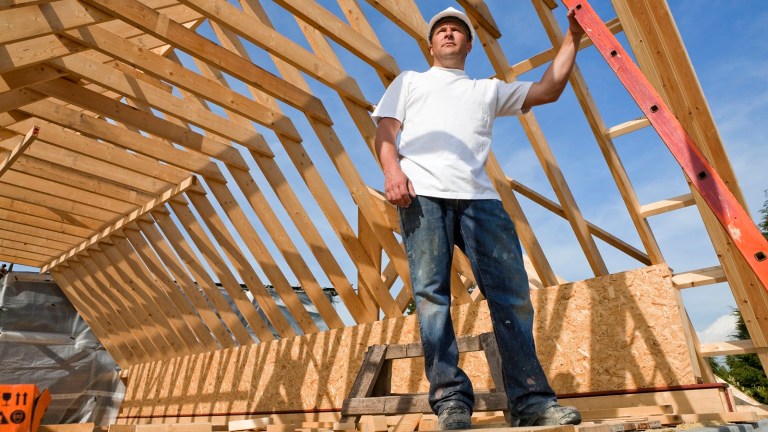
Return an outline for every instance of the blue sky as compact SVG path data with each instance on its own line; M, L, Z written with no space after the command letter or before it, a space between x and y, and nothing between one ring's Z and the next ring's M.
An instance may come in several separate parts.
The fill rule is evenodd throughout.
M768 185L763 164L768 158L768 45L763 30L768 27L768 3L756 0L668 0L704 92L754 219L758 219ZM613 181L579 107L569 87L559 102L533 110L583 214L588 220L639 248L640 244ZM614 141L642 205L689 192L678 166L653 130L647 129ZM696 210L688 209L652 218L651 225L670 266L676 271L686 271L718 264ZM551 47L529 0L486 0L503 35L500 42L511 65ZM556 272L569 281L593 277L567 223L521 197L525 211ZM494 132L494 151L508 175L554 200L554 194L516 118L498 119ZM612 126L638 117L642 114L593 47L580 52L577 62L607 126ZM730 320L719 319L729 314L734 302L727 286L718 285L684 291L685 303L694 325L704 340L723 340L732 330ZM334 116L334 127L367 184L380 189L383 181L379 169L335 93L310 79L310 85ZM363 1L359 1L384 46L395 57L401 69L424 70L428 65L413 39ZM347 213L351 226L357 227L356 207L308 125L292 108L286 107L305 139L304 146ZM375 103L385 89L370 67L338 46L334 46L348 73L355 76L367 99ZM261 129L276 153L276 159L313 218L324 218L271 132ZM291 17L277 6L263 2L278 29L303 46L308 47ZM472 77L487 77L494 74L479 44L470 56L467 71ZM610 271L617 272L641 266L598 241ZM425 19L448 6L458 6L454 1L416 0ZM286 227L322 284L328 283L299 237L290 226ZM590 2L605 21L615 16L608 0L597 0ZM326 223L317 225L330 248L342 248ZM350 281L357 285L354 267L343 252L337 256ZM273 71L274 67L261 50L251 49L256 64ZM256 179L272 202L277 202L265 180L257 174ZM518 78L522 80L537 80L544 71L541 67ZM320 0L331 11L342 17L335 0ZM565 8L561 5L554 11L565 27ZM287 268L276 251L272 253L283 270ZM210 29L205 24L198 31L210 35ZM280 220L289 220L284 212L277 209ZM233 87L243 86L231 78ZM286 274L293 284L289 269Z

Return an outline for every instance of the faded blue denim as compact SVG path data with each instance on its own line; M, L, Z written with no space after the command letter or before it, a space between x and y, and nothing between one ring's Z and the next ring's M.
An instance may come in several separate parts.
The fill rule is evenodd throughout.
M494 331L502 361L502 370L511 416L520 420L522 424L556 402L556 397L547 380L536 355L532 333L533 323L533 310L519 240L513 223L499 200L459 200L417 196L407 208L399 208L401 226L418 314L420 331L425 357L425 371L430 383L430 405L436 414L444 407L463 402L472 410L474 404L474 393L469 378L458 366L458 351L450 314L450 274L454 243L468 256L479 288L487 299Z

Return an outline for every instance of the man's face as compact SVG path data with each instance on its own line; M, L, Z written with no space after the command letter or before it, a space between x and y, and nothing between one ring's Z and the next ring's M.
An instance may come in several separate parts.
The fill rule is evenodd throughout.
M438 23L434 28L431 41L430 53L436 58L447 58L457 56L466 56L471 49L471 43L464 24L459 20L455 18L448 18Z

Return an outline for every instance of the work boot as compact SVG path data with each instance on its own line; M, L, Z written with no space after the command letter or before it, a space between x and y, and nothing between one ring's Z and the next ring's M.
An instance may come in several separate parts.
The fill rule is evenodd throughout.
M572 406L561 406L556 404L551 406L542 412L529 426L542 426L565 425L577 425L581 423L581 416L578 410Z
M469 408L462 403L458 403L444 407L438 414L438 430L470 429L471 424L471 414Z

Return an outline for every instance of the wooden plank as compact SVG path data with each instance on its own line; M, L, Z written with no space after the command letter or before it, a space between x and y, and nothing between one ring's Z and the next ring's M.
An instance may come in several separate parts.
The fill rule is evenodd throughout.
M265 430L267 426L271 424L271 417L262 417L260 418L255 418L239 420L233 420L228 422L227 427L228 432L229 431L256 430Z
M111 339L119 334L113 328L110 319L97 319L98 315L93 304L81 295L74 278L71 279L72 273L62 266L51 273L58 285L92 330L95 335L121 368L127 368L133 355L129 347L121 340Z
M332 13L315 2L308 2L300 0L275 0L278 4L339 44L373 67L387 79L392 80L399 74L400 70L394 58L377 44L371 41L366 37L341 20Z
M193 153L181 151L169 146L157 145L157 141L137 133L126 130L110 124L105 120L83 115L69 108L50 101L41 101L24 107L22 111L32 115L40 117L64 127L75 130L89 137L110 141L114 144L162 161L174 166L197 173L213 180L225 183L227 182L215 168L215 164L210 159Z
M175 304L167 294L167 288L159 281L152 276L127 238L122 236L122 232L112 236L112 241L130 270L141 283L146 295L167 320L167 327L176 334L185 347L188 354L217 348L208 332L204 333L208 338L197 336L182 318L180 308L183 310L183 304ZM111 248L107 248L107 253L111 253Z
M609 139L613 139L646 127L650 126L650 121L644 116L637 119L631 120L615 126L608 128L605 132L606 137Z
M87 292L81 291L82 295L87 296L98 312L95 316L99 320L108 320L112 322L113 333L118 341L122 341L132 355L131 359L133 363L149 360L149 355L133 330L139 328L132 316L120 313L121 309L117 304L118 298L107 295L106 283L102 279L102 275L85 268L84 262L71 262L69 268L72 272L72 276L83 285Z
M136 225L145 236L160 258L164 266L168 268L197 309L213 331L218 330L216 334L219 338L219 342L224 346L232 346L232 338L240 345L246 345L252 343L252 337L242 323L237 315L219 290L216 284L209 276L198 278L198 285L190 278L184 267L173 254L171 247L166 239L164 239L153 223L145 221L139 221ZM198 288L202 290L231 333L232 337L223 335L220 328L211 324L213 318L207 312L208 308L203 306L197 298L200 294L193 294ZM205 248L206 244L201 250L199 235L194 226L190 226L187 215L174 211L202 254L210 252ZM139 245L145 241L135 233L125 232L132 244Z
M50 60L87 50L86 47L66 38L61 38L56 35L49 35L41 37L3 45L3 49L0 53L0 73L5 73L21 67L36 65Z
M314 226L307 218L300 216L306 213L300 202L288 185L279 169L272 160L253 156L281 202L286 208L290 217L312 249L320 264L333 284L351 315L358 323L370 321L366 318L365 308L351 286ZM283 135L277 136L298 170L348 252L352 258L353 262L366 280L380 285L376 287L383 292L387 290L378 282L380 278L377 270L372 269L373 265L361 246L335 200L304 150L300 147L298 143ZM213 23L213 27L220 39L228 48L236 51L245 58L249 58L243 46L231 35ZM270 98L260 94L251 88L253 95L279 112L279 106ZM248 4L256 9L246 8L246 12L261 16L264 12L255 4ZM292 82L301 87L301 80ZM275 59L276 63L280 63L281 59Z
M38 191L43 191L47 194L59 197L67 197L71 200L77 203L82 204L91 208L90 212L96 215L103 215L107 220L111 220L114 216L110 217L108 212L115 213L118 215L130 212L137 208L136 204L130 203L116 199L110 196L71 186L65 183L27 174L27 173L15 169L7 172L2 176L2 181L10 184L23 185L23 189Z
M26 154L65 166L70 166L81 171L103 173L112 171L114 176L110 178L119 183L126 184L143 191L158 194L165 190L172 184L177 184L190 175L188 171L160 163L154 158L126 151L109 143L99 142L75 133L60 126L46 122L41 122L41 128L36 145L29 149ZM5 127L18 133L32 123L32 118L16 124Z
M246 14L224 0L182 0L182 3L194 8L206 16L270 53L299 68L304 72L349 98L364 108L372 110L372 105L364 97L361 90L354 79L342 71L314 55L283 35L266 26L260 25L258 21ZM283 100L285 92L280 92L261 86L251 77L245 76L244 81L252 84L269 94ZM284 81L280 87L295 88L290 84ZM301 104L293 104L298 109L304 111ZM221 63L217 66L225 70L230 70ZM229 71L239 77L244 75L235 71ZM240 57L236 57L238 63L244 60Z
M317 114L320 118L327 119L327 115L319 100L288 84L255 65L246 61L222 48L200 35L137 1L115 0L85 0L90 4L131 24L205 61L212 61L221 69L244 81L256 86L300 110L304 110ZM183 3L196 9L211 19L220 19L220 14L242 15L237 9L225 2L217 2L217 7L207 11L206 6L184 1ZM324 81L330 85L334 80L341 81L346 77L334 76ZM259 30L259 26L250 26L246 34ZM329 76L324 72L319 72L315 75ZM284 39L283 43L294 44Z
M151 284L144 280L137 272L138 270L129 265L127 259L114 246L106 245L100 245L101 255L101 262L108 264L113 270L115 274L123 284L123 292L128 293L134 307L142 308L146 313L149 325L154 326L158 335L167 345L168 349L157 353L153 353L153 357L168 358L180 355L186 355L202 351L193 348L197 344L190 339L185 339L178 333L174 331L175 327L173 318L177 318L178 314L174 312L175 308L168 308L169 304L160 302L160 297L152 294ZM89 253L93 257L95 253Z
M597 409L581 411L583 421L589 421L601 419L610 419L626 417L641 417L662 415L669 414L673 414L673 407L670 405L659 405L655 406L643 406L633 407L611 408Z
M34 85L34 89L48 95L89 110L118 122L133 126L158 137L162 137L180 145L192 151L212 157L231 165L246 169L247 167L238 151L229 144L208 138L187 128L173 124L152 114L133 109L124 104L89 90L79 85L63 79L58 79ZM252 140L246 143L242 143L258 153L268 157L273 157L274 155L263 140Z
M16 161L13 170L19 172L42 179L59 183L84 191L89 191L102 196L106 196L122 202L134 205L140 205L157 197L157 194L150 194L137 190L130 185L117 184L109 179L101 178L99 174L103 172L97 169L91 172L87 172L42 160L26 156Z
M179 255L198 282L197 284L182 270L181 266L171 254L169 246L156 235L152 225L147 222L143 231L149 240L145 239L139 232L133 230L137 225L130 226L123 233L144 264L163 287L169 297L180 309L185 321L203 343L215 347L227 348L235 346L231 335L222 322L234 322L243 327L237 320L227 320L232 311L213 281L201 279L195 271L197 262L191 263L186 255ZM176 249L186 251L189 247L185 241L177 243L177 237L169 236L169 241ZM157 221L158 213L152 213ZM150 246L149 241L153 244L154 252ZM169 277L168 271L176 278ZM218 315L213 308L219 309ZM122 246L118 241L117 246ZM168 230L164 230L167 236Z
M0 13L0 44L5 44L22 41L28 39L82 26L98 23L113 19L110 15L104 13L95 8L83 4L77 0L61 0L48 3L44 8L34 5L6 10Z
M57 69L45 64L41 64L30 67L22 68L18 68L0 75L0 93L4 93L16 89L24 88L30 85L61 77L66 76L68 72Z
M459 4L463 7L466 13L471 17L473 21L478 23L481 26L495 39L499 39L502 35L496 22L492 14L483 0L459 0Z
M510 76L517 77L547 63L552 61L556 54L557 50L553 47L529 58L519 62L511 67L509 71L503 76ZM616 34L622 31L621 23L617 17L606 22L606 25L612 33ZM583 50L588 47L592 46L592 42L586 34L580 40L579 51ZM553 34L561 34L558 28ZM551 24L545 23L545 29Z
M423 17L415 3L411 0L368 0L368 3L397 25L416 40L425 58L430 59L431 57L427 39L427 23Z
M229 171L260 220L264 228L272 239L288 265L298 279L301 286L314 305L320 316L329 328L339 328L344 326L343 322L314 276L284 227L252 177L247 171L231 168Z
M679 414L655 416L649 416L649 420L658 420L664 425L688 423L718 422L725 423L753 423L758 420L757 413L753 412L731 412L729 413L686 414Z
M44 266L43 271L47 271L85 250L91 246L98 243L103 239L110 236L114 232L139 219L157 207L162 205L176 196L197 185L197 181L196 177L192 176L181 183L165 192L157 198L148 202L141 207L133 211L111 224L82 243L57 259Z
M401 417L400 421L396 424L392 431L393 432L413 432L418 427L422 417L422 413L414 413L412 414L405 414Z
M380 373L384 365L387 349L387 345L373 345L368 348L364 357L357 375L349 393L349 398L366 398L371 395L373 391ZM350 413L342 409L342 418Z
M47 206L52 209L81 216L92 218L105 222L111 221L120 216L119 212L111 211L95 207L89 203L83 203L75 201L56 195L31 189L25 185L20 185L0 181L2 196L36 205Z
M149 310L139 297L126 283L121 277L117 270L106 257L103 251L91 249L86 256L79 258L88 272L95 274L103 280L103 293L114 301L116 308L130 326L130 331L138 334L137 338L151 358L166 358L167 353L175 355L175 347L167 341L161 331L154 323L148 312Z
M82 29L65 33L64 35L88 46L136 67L153 76L210 100L248 117L253 116L253 120L261 123L268 127L276 127L271 124L280 122L282 130L287 127L285 117L274 115L263 106L234 91L205 78L166 58L148 51L105 30L95 27L86 30ZM312 115L331 123L330 118L318 100L313 103L304 101L304 109L312 110Z
M591 234L646 265L651 265L648 255L601 228L587 221L588 228ZM507 178L508 182L513 190L528 198L557 215L566 218L565 213L562 207L557 203L549 199L530 188L515 180Z
M641 206L640 211L640 216L646 218L679 209L695 205L695 200L692 194L688 193L683 195L677 196Z
M726 282L727 278L723 269L720 265L691 271L682 273L673 274L672 278L673 286L679 289L688 288L712 284Z
M303 304L263 243L237 202L228 189L214 185L208 185L247 247L259 264L262 270L276 290L301 330L307 334L319 331ZM188 197L220 245L226 245L223 250L254 295L261 291L262 296L259 303L275 329L281 337L289 337L297 334L284 318L280 310L275 309L274 300L263 289L264 285L236 244L234 239L227 229L209 201L199 194L188 194ZM254 313L253 320L258 318L250 302L241 293L242 307L247 308L240 311L246 316L250 313ZM239 283L236 289L233 284L231 290L239 289Z
M704 357L708 357L730 355L736 355L754 353L764 354L768 353L768 347L756 347L751 339L739 340L708 343L700 344L699 353Z
M202 128L244 144L248 147L253 146L255 152L269 156L271 151L266 147L258 133L240 126L202 107L186 104L182 99L175 97L164 89L111 67L101 64L81 55L74 55L57 60L53 63L84 78L117 92L126 97L137 99L145 102L158 110L175 117L184 119ZM255 121L275 131L298 140L302 140L290 118L251 101L249 105L257 109L248 109L248 116Z
M65 228L68 226L60 224L52 226L51 225L41 226L43 222L51 222L49 221L41 221L39 217L34 220L29 216L20 215L16 213L10 215L6 215L4 210L0 212L0 229L9 231L28 236L36 237L42 239L49 239L63 243L74 244L81 242L86 236L79 236L63 233L61 228Z
M2 177L5 172L9 170L11 166L19 159L24 152L35 140L39 132L39 126L33 126L27 133L20 142L11 152L0 165L0 177Z
M0 231L0 239L13 242L26 244L34 246L38 246L59 251L59 253L63 252L69 249L69 245L61 242L29 236L26 236L15 232L5 231Z

